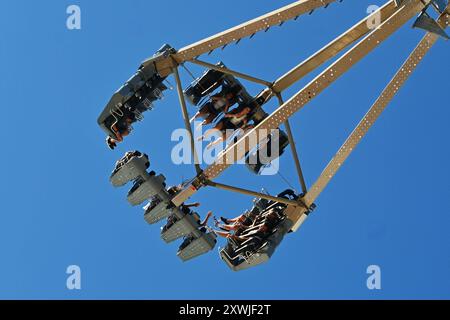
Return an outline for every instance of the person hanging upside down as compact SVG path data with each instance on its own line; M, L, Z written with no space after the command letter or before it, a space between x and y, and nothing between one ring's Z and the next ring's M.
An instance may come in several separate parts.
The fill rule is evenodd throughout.
M217 116L222 112L227 113L230 107L236 103L238 99L237 95L240 89L241 88L237 86L230 87L232 88L226 87L218 94L212 96L210 101L204 104L194 117L191 120L191 122L199 118L203 118L204 120L200 125L206 125L212 123Z
M243 242L252 238L257 237L262 239L268 235L270 231L270 226L266 224L262 224L258 229L252 231L247 234L243 235L236 235L235 233L224 231L220 231L214 230L214 233L219 236L222 237L240 242Z
M244 105L235 109L234 113L227 114L218 122L214 128L207 130L203 136L198 139L200 141L210 136L216 132L220 132L221 136L207 146L208 149L221 142L227 140L227 130L231 130L235 131L240 129L245 130L252 128L254 126L248 125L249 120L248 116L252 109L248 106Z
M112 138L108 136L106 139L106 142L108 146L111 150L113 150L117 147L117 143L122 142L124 138L124 137L129 135L131 131L131 126L133 122L134 121L130 118L126 118L123 122L123 120L113 125L111 128L114 133L116 137L117 138Z
M224 223L222 224L221 224L216 220L215 226L225 231L235 231L239 229L250 227L253 223L256 217L252 212L246 212L240 216L232 219L227 219L223 217L220 217L220 220Z
M224 116L226 118L232 118L238 119L248 115L253 109L251 105L243 104L241 105L240 105L236 108L230 112L226 112Z

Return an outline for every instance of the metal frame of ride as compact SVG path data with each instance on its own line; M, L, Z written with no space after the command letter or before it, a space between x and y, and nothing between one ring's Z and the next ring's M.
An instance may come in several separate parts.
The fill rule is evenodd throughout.
M268 81L218 65L212 64L198 59L201 55L209 53L216 49L225 47L234 42L239 43L244 37L252 37L256 32L266 31L270 28L309 13L321 7L325 7L338 0L302 0L176 51L172 49L149 60L153 65L159 76L164 79L173 73L175 79L182 113L186 128L189 133L196 175L180 192L169 200L174 207L179 207L202 187L208 186L261 198L285 205L287 218L290 222L284 236L288 231L297 231L315 206L314 202L358 144L439 37L448 38L445 31L450 21L450 6L446 0L391 0L274 82ZM419 18L414 22L414 27L426 29L427 33L401 67L316 181L309 189L306 184L289 121L290 117L301 109L369 53L417 14ZM238 141L232 144L220 153L214 164L204 169L200 167L196 153L192 131L178 68L187 62L195 64L256 83L267 87L254 98L261 102L259 109L272 98L277 98L279 103L278 109L258 123L256 127L243 135ZM259 135L262 131L266 135L282 125L286 128L295 165L303 194L298 199L286 199L219 183L214 180L232 164L244 157L245 153L255 148L262 137L256 139L248 139L251 134ZM352 45L353 46L296 94L285 102L281 93L311 72L336 56ZM427 10L431 7L438 11L439 17L436 21L428 15ZM376 16L382 17L379 25L372 29L369 22ZM264 259L255 261L254 265L266 261L271 255ZM245 269L234 266L228 263L229 267L235 270ZM246 262L247 266L251 266L251 262ZM226 258L222 252L222 258Z

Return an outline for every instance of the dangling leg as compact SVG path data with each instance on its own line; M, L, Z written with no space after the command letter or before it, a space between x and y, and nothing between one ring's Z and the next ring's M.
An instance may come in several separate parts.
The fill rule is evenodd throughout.
M222 136L218 138L214 141L209 144L208 143L207 149L211 149L211 148L219 143L224 142L222 141L226 141L226 133L222 131L221 130Z
M212 123L217 116L217 114L210 114L204 121L202 125L207 125Z
M214 233L219 236L224 238L228 238L230 237L230 233L228 232L214 230Z
M201 141L208 137L217 131L221 131L223 129L224 125L224 124L221 120L215 127L210 129L205 132L203 136L198 138L198 141Z
M197 119L200 118L204 118L208 117L210 113L209 112L209 102L199 109L199 110L196 114L190 121L191 123Z
M208 116L208 113L204 112L203 113L200 109L200 111L198 111L195 115L190 121L191 123L200 118L204 118Z

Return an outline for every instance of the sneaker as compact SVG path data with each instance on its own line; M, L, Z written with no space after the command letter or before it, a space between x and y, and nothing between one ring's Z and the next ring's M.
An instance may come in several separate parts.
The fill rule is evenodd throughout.
M109 149L114 150L117 145L114 141L114 140L109 137L107 137L106 140L107 145Z

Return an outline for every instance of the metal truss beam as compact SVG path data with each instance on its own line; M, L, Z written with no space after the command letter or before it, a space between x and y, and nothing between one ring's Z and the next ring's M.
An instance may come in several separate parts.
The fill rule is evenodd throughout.
M192 184L173 199L172 200L175 205L179 205L195 193L205 179L210 180L218 176L232 164L236 161L242 158L246 151L253 149L256 145L254 144L261 139L248 139L251 134L257 134L263 131L267 132L277 128L296 112L302 108L352 67L407 22L416 14L424 9L430 2L430 0L406 0L399 9L350 50L312 81L304 88L263 121L255 128L246 134L238 141L219 155L217 161L196 178Z
M281 198L272 196L262 193L252 191L245 189L232 186L219 183L210 181L209 180L206 184L209 186L224 190L238 193L255 197L266 199L272 201L278 202L293 206L303 206L303 204L294 200L290 200L285 198Z
M438 35L428 32L401 67L373 105L328 165L305 197L305 202L310 204L314 202L330 181L341 167L381 114L423 59L438 39ZM442 28L448 27L450 14L444 13L439 17L438 22ZM450 10L449 5L446 10Z
M331 3L338 0L300 0L262 16L210 37L188 46L181 49L173 56L178 63L182 63L193 59L201 55L240 40L246 37L250 37L256 33L266 30L271 27L279 25L289 20L294 19L299 16L312 11L318 8L327 6Z
M298 154L294 137L293 136L289 120L287 120L284 124L288 138L294 160L295 165L297 172L301 188L302 188L302 194L306 194L307 190L307 186L305 181ZM280 106L284 104L283 98L282 98L281 94L278 94L278 98Z
M379 18L381 23L385 22L390 17L399 9L396 5L394 0L391 0L383 6L369 15L354 26L342 34L334 40L284 75L275 81L271 90L276 93L280 93L282 92L297 82L312 71L316 69L331 59L335 57L346 48L373 30L374 22ZM270 90L267 90L262 94L266 96L271 94Z
M197 174L200 174L202 171L200 166L197 152L195 148L195 143L193 134L189 119L189 117L187 109L181 81L177 66L173 70L177 87L177 90L182 111L183 118L185 125L185 127L188 132L190 139L191 152L193 156L194 163L195 169Z
M211 69L219 71L223 73L232 75L236 77L240 78L269 87L271 87L272 83L249 75L235 71L225 67L220 66L206 62L196 59L194 59L190 61L189 62Z

